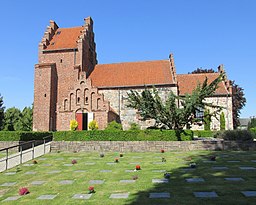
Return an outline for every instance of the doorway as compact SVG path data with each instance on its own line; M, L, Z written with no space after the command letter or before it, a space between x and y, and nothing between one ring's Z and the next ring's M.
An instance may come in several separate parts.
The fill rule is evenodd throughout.
M88 130L88 113L76 113L76 120L78 123L77 131L78 130Z

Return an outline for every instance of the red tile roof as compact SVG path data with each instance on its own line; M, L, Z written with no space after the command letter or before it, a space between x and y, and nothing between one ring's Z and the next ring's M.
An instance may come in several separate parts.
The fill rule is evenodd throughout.
M81 34L81 32L84 28L81 26L82 27L64 28L58 28L53 37L50 41L50 43L45 50L53 50L64 49L68 49L77 48L77 42L76 42Z
M94 70L91 74L90 77L92 81L92 85L98 87L114 87L137 86L150 85L169 84L173 84L172 75L170 69L170 64L169 60L159 60L157 61L134 62L124 63L110 64L106 64L96 65Z
M177 77L179 91L179 95L191 94L194 89L196 88L199 83L202 84L207 76L208 80L208 83L210 83L214 80L219 76L219 73L203 73L201 74L178 74ZM224 82L222 81L216 91L215 94L218 95L228 94L229 93L226 87Z

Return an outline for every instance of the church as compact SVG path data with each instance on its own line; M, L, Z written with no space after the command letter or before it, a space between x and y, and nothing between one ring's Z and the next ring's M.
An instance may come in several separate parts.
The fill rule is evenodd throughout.
M38 62L35 66L34 83L34 96L33 131L53 131L70 130L70 120L76 119L78 123L78 130L89 130L88 125L92 120L96 120L100 129L104 129L108 123L114 120L121 123L124 130L130 129L131 123L137 123L142 130L154 125L154 120L141 121L138 112L131 108L127 107L127 94L130 90L143 91L146 86L155 86L164 101L171 91L180 96L191 93L198 83L202 83L207 76L209 82L214 80L220 73L224 72L223 66L219 65L217 73L187 74L177 74L174 62L174 58L171 53L168 59L162 60L121 63L105 64L98 64L97 60L96 45L94 40L93 21L90 17L84 19L84 26L68 28L59 28L57 24L53 21L50 22L39 45ZM213 96L207 98L206 101L223 107L223 111L225 118L225 125L226 129L233 129L232 106L232 85L226 76L221 83ZM212 118L211 127L212 130L220 130L220 122L218 118ZM197 124L192 125L192 129L200 130L204 129L203 123ZM203 110L195 115L197 117L203 117Z

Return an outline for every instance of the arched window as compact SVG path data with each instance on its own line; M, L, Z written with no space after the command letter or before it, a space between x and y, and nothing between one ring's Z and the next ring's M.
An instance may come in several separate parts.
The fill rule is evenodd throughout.
M67 111L68 109L68 100L66 98L64 101L64 110Z

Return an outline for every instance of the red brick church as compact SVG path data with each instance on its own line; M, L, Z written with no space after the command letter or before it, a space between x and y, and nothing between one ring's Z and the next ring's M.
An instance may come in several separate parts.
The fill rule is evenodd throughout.
M86 18L83 26L70 28L59 28L55 22L51 21L39 45L39 62L35 66L34 101L33 130L38 131L61 130L69 130L70 120L75 119L78 121L78 130L87 130L89 122L95 119L98 123L100 129L104 129L110 121L116 120L121 123L124 129L129 129L131 123L135 122L143 129L153 125L155 121L151 120L141 122L136 110L127 107L127 93L131 90L143 91L145 85L149 86L153 85L157 88L162 99L165 100L169 92L172 91L178 95L184 95L192 92L199 82L203 82L206 76L210 81L216 78L220 72L224 72L223 66L218 66L218 73L196 74L186 74L182 75L176 74L176 69L174 63L173 55L170 55L168 60L163 60L108 64L97 64L96 44L94 40L93 23L92 18ZM233 129L232 108L232 92L230 81L226 78L219 86L214 96L208 98L205 100L224 107L223 112L225 115L226 129ZM211 129L216 130L220 129L220 123L218 119L212 118ZM192 129L203 129L203 125L194 125Z

